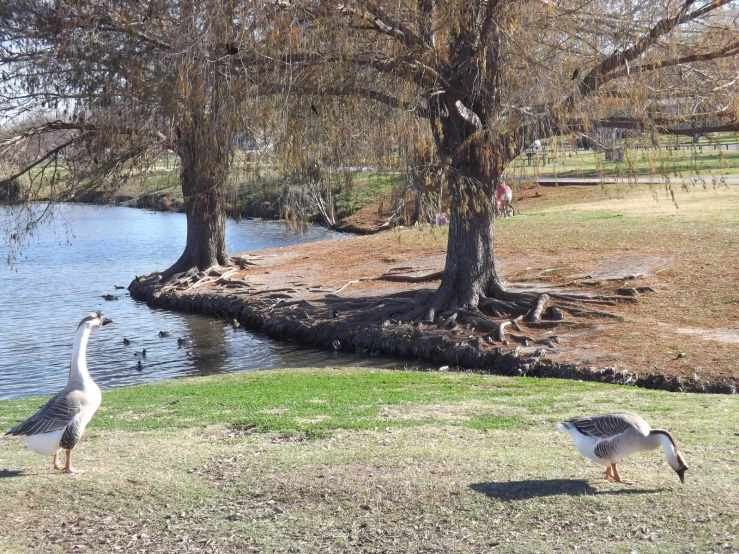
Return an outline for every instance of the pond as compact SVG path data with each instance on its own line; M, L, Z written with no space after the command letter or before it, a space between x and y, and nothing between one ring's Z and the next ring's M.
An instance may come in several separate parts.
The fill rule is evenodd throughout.
M54 393L66 384L74 334L80 320L92 311L101 310L115 323L93 333L88 348L88 365L92 376L102 390L178 377L275 368L338 365L388 365L394 362L365 356L303 348L291 342L276 341L259 334L233 328L229 323L208 316L150 309L145 303L132 300L125 289L135 276L166 268L177 259L184 247L186 228L185 214L153 212L130 208L77 205L62 205L53 221L39 229L13 265L0 266L0 400ZM303 232L278 222L251 220L227 220L226 235L230 254L316 241L341 239L342 235L314 225ZM142 369L138 370L136 352L147 349ZM178 338L193 339L184 346L178 346ZM8 256L7 247L2 245L3 260ZM160 330L172 333L160 338ZM102 299L112 293L116 300ZM0 211L0 220L8 215Z

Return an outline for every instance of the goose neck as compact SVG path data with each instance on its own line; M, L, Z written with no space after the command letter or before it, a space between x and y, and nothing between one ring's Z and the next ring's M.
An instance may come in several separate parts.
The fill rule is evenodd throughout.
M91 333L91 329L83 325L78 331L75 336L72 358L70 366L69 383L77 383L86 384L91 381L87 368L86 357L86 352L88 340Z
M676 460L677 456L675 445L671 436L665 430L652 430L649 435L648 438L653 449L659 448L661 446L664 450L666 456L668 460Z

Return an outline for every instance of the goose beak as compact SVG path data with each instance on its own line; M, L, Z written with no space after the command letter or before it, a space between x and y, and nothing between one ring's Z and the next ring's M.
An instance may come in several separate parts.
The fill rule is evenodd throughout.
M688 466L684 465L677 469L676 471L680 479L681 483L683 483L684 485L685 472L688 468Z
M103 318L101 321L102 326L104 326L108 324L113 322L113 320L107 318Z

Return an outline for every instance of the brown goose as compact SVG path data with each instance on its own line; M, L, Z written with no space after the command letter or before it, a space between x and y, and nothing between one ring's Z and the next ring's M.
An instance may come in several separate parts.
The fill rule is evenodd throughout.
M668 464L678 475L682 483L684 483L684 475L688 467L671 434L664 429L651 429L650 425L639 415L625 412L583 417L576 417L558 424L559 429L568 432L572 437L575 447L580 453L594 462L606 467L605 477L627 485L634 482L622 478L615 467L621 460L636 452L651 450L663 447Z
M53 456L53 468L62 470L68 473L82 472L71 467L71 453L80 439L86 427L101 403L101 392L90 376L87 370L86 357L87 342L92 331L113 322L103 316L102 312L94 312L83 319L78 326L74 341L73 353L67 385L32 416L18 425L8 430L6 434L24 436L26 444L29 449L42 455ZM64 467L60 467L58 453L60 449L66 450L66 462Z

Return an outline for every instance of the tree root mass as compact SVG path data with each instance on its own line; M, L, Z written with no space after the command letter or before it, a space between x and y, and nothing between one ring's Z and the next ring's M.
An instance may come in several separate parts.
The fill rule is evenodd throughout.
M340 296L315 287L297 288L259 288L226 274L221 267L205 271L192 270L176 275L162 283L161 273L135 279L129 287L132 297L157 307L209 313L278 338L286 338L325 348L338 344L342 350L362 351L423 360L451 366L500 374L555 377L602 381L670 390L688 390L696 392L735 392L735 385L725 383L689 382L654 374L644 376L606 369L600 371L575 365L555 363L546 355L563 347L560 337L552 334L552 329L592 327L594 318L603 321L621 317L592 307L613 304L618 301L635 301L633 297L602 297L565 292L504 292L504 298L481 297L477 306L434 311L435 291L428 289L405 290L377 296ZM569 319L558 318L556 310L569 314ZM237 290L230 287L233 281L245 285ZM192 288L197 283L204 283L200 288Z

